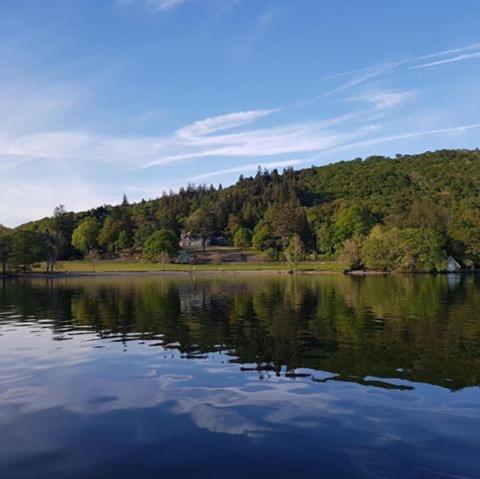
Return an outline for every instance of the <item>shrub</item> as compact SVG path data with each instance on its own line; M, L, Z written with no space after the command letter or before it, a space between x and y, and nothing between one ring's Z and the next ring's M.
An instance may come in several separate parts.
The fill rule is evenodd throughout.
M263 256L266 261L278 261L280 256L278 251L274 248L268 248L263 252Z
M347 239L343 242L342 247L340 258L343 261L347 264L348 268L352 270L359 269L363 267L362 253L363 242L363 238L359 236L354 236L354 237Z

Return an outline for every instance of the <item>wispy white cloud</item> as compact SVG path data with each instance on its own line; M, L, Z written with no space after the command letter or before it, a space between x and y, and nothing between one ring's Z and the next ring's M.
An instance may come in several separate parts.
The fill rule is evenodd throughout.
M266 9L258 16L249 29L245 31L237 37L232 37L233 42L232 43L228 50L229 55L234 58L244 59L249 57L255 53L256 47L273 26L276 20L288 12L288 8L284 6L271 6Z
M108 137L79 132L58 132L16 137L0 137L0 165L7 169L15 168L19 161L38 161L50 159L66 162L74 161L78 164L88 164L94 161L102 161L117 169L144 169L189 160L205 158L262 158L303 153L317 153L330 151L339 148L372 146L379 143L441 133L466 131L480 126L476 124L382 137L372 137L381 127L371 121L375 117L367 112L347 115L322 121L310 122L296 122L268 128L252 128L245 131L224 133L224 129L237 127L255 119L266 115L269 110L253 110L249 112L238 112L206 119L181 128L169 136L133 138ZM243 171L261 163L268 167L282 167L284 161L291 163L292 159L243 165L198 175L195 179L203 179L223 174ZM384 93L372 97L371 102L379 104L397 104L409 95L405 92L400 92L396 95Z
M399 106L412 99L416 97L417 93L414 91L381 91L377 92L372 92L368 93L358 96L349 98L348 100L363 101L373 104L376 109L382 110L391 108Z
M427 63L419 65L412 66L408 68L408 70L429 68L440 65L464 61L476 58L480 58L480 51L476 52L463 54L452 57L445 59Z
M147 5L151 8L158 11L164 11L168 10L173 9L180 6L190 0L146 0Z
M317 122L292 123L270 128L253 128L243 132L225 133L221 130L199 129L200 134L182 138L176 131L171 136L134 138L108 137L80 132L61 132L12 137L1 136L0 141L0 167L4 168L0 177L0 211L1 222L11 225L48 214L58 202L64 202L76 209L88 208L111 200L108 189L95 187L95 182L87 180L94 162L99 169L100 162L109 163L109 175L115 175L124 165L130 168L148 167L196 158L209 158L215 156L226 158L258 158L260 160L202 173L190 178L195 182L224 175L254 171L259 164L270 169L316 162L324 154L340 151L352 151L358 153L358 149L385 143L432 135L459 134L475 129L480 129L480 123L443 128L409 132L403 134L378 136L379 126L369 121L370 116L353 115ZM154 185L149 189L139 184L134 194L139 198L143 196L156 197L167 187L175 187L185 182L185 177L177 183L162 181L162 185ZM265 161L260 158L290 155L300 153L312 153L309 159L286 159ZM113 183L109 188L118 196L118 187ZM6 205L16 204L15 211ZM20 174L22 182L17 181ZM154 180L153 174L149 179Z
M212 135L188 135L175 133L162 141L162 150L158 157L148 162L137 164L138 168L149 168L189 159L213 157L261 157L315 151L331 147L346 139L363 135L372 129L373 125L364 125L351 131L341 132L333 129L334 126L353 120L365 119L366 113L358 112L322 121L306 122L296 122L275 127L251 129L247 131ZM192 131L191 127L187 126L179 130ZM208 119L203 121L210 123Z
M469 130L476 129L480 129L480 123L451 127L447 128L435 129L417 132L411 132L403 134L370 139L357 143L360 146L368 146L384 142L391 142L389 141L408 139L416 137L433 135L447 133L460 133L465 132Z
M190 1L191 0L116 0L116 3L120 5L127 5L135 3L142 3L150 10L154 12L162 12L174 9Z
M363 136L371 132L374 126L368 123L342 131L338 129L340 125L351 122L357 123L368 120L368 112L355 112L321 121L297 122L266 128L250 128L244 131L229 131L260 119L271 114L277 110L253 110L242 112L236 112L205 119L180 128L169 136L135 137L121 137L98 135L87 132L71 131L44 132L31 135L0 135L0 165L6 169L15 167L18 162L57 160L65 163L88 164L93 161L108 163L110 168L123 169L138 169L154 167L197 158L227 157L236 158L263 157L317 151L332 147L342 142Z
M369 68L362 72L362 74L355 77L343 84L338 87L323 94L321 97L329 96L346 90L363 83L376 77L380 76L396 67L399 63L389 63Z
M282 16L288 12L288 8L285 6L273 6L269 8L260 16L258 24L258 28L263 29L268 28L273 22L276 18Z
M480 123L473 123L475 124L464 125L445 128L409 132L401 134L384 136L369 138L364 140L347 143L334 147L327 151L327 153L335 151L355 149L376 145L378 144L427 136L442 134L460 134L469 131L469 130L480 129ZM320 158L314 156L314 160Z
M220 131L237 127L251 123L258 119L269 115L275 112L279 111L279 109L269 109L267 110L252 110L240 112L236 112L217 116L198 121L191 124L178 130L177 135L183 137L201 136Z
M407 62L411 62L423 60L452 54L457 53L464 52L472 50L480 49L480 43L474 43L466 46L452 49L449 49L429 54L417 57L406 61Z
M347 81L338 86L319 95L299 101L291 106L304 106L318 101L325 98L348 90L374 79L403 69L409 70L433 67L439 65L464 61L480 57L480 43L474 43L461 48L449 49L425 55L415 57L403 60L389 62L367 67L359 68L330 75L323 77L322 80L331 79L352 75L355 75ZM440 58L438 60L418 65L411 65L421 61L435 58ZM441 58L446 56L461 53L448 58Z
M330 96L343 92L382 75L394 69L398 66L398 63L388 63L384 64L352 71L353 72L360 72L360 74L343 83L339 86L319 95L296 102L293 106L295 107L308 105ZM347 72L340 74L332 75L331 78L348 74Z
M246 173L256 171L259 166L267 169L284 168L292 166L296 166L303 163L308 160L302 159L291 159L293 160L280 161L261 163L253 163L241 165L226 169L208 172L203 174L197 175L191 178L192 181L199 181L210 178L229 174L234 173Z

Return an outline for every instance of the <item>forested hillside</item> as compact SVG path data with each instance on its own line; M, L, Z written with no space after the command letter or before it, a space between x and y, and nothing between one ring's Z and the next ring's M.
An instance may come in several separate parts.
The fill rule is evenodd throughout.
M0 229L0 255L5 269L27 269L29 264L40 259L48 261L52 265L58 260L93 255L112 257L136 253L152 261L175 257L178 251L178 241L182 232L202 238L221 237L230 244L242 247L252 247L270 260L291 259L342 258L353 268L414 271L435 271L445 269L447 255L455 257L466 268L480 267L480 150L443 150L416 155L398 155L394 158L373 157L300 170L268 171L260 169L254 177L241 177L236 184L227 188L190 185L176 193L164 194L157 199L129 204L126 196L118 206L102 206L86 212L72 213L59 206L51 217L23 225L15 231ZM29 242L36 244L37 248L28 248ZM28 258L22 257L22 251L28 251Z

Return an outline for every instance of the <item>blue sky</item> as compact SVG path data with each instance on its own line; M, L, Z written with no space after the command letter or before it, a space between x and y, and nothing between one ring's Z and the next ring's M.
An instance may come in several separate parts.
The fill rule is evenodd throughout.
M125 192L131 201L152 198L191 182L229 185L241 174L253 174L259 165L280 169L289 165L299 168L377 154L413 153L442 148L478 148L480 135L480 2L476 0L403 0L397 3L380 0L84 0L1 0L0 23L0 223L11 226L50 214L59 202L76 211L107 203L118 203Z

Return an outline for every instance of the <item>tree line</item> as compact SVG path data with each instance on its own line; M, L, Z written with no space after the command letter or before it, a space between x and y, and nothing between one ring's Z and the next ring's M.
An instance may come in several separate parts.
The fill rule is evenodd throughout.
M3 271L26 271L37 261L45 261L49 270L53 270L56 261L89 257L113 258L135 256L150 261L169 261L178 255L180 235L188 233L204 240L220 236L226 243L242 248L253 248L267 260L343 259L351 268L364 268L391 271L437 271L445 268L448 255L452 256L466 268L479 268L480 261L480 150L441 150L417 155L398 155L393 158L377 156L298 170L268 171L260 168L255 176L246 178L241 176L237 183L227 188L190 184L176 192L165 193L158 198L130 204L125 196L119 205L106 205L80 213L67 212L63 206L57 207L51 217L25 224L13 230L0 228L0 251Z

